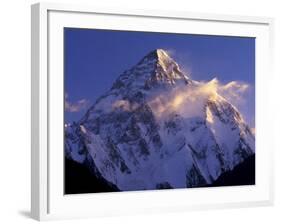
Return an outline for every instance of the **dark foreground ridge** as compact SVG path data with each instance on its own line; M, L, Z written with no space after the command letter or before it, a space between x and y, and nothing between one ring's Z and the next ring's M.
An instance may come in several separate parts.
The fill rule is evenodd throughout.
M230 186L249 185L255 185L255 155L251 155L243 162L235 167L233 170L222 174L214 183L210 185L211 187L226 186Z
M109 185L105 180L97 178L95 175L92 175L88 168L85 166L72 160L66 159L65 160L65 185L64 183L65 190L65 194L73 194L92 193L111 192L115 192L119 191L117 187L113 185Z

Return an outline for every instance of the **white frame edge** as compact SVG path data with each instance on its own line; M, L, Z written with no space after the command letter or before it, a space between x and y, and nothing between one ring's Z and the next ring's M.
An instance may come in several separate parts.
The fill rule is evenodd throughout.
M274 26L274 19L267 17L237 16L238 15L224 15L204 13L198 13L178 11L139 10L98 8L91 6L86 6L66 4L48 3L36 3L31 6L31 103L32 101L31 110L31 217L37 220L47 220L51 218L49 213L48 202L48 121L48 11L69 11L74 12L111 14L171 18L175 19L179 18L184 19L204 20L209 21L220 21L240 23L250 23L265 24L269 26L270 30L270 72L273 73L273 50L274 42L273 38ZM274 200L274 192L273 185L274 179L273 164L271 164L272 174L270 178L270 196L268 201L251 202L247 204L227 204L223 206L217 205L215 207L211 205L203 205L201 209L240 207L272 205ZM200 208L194 208L196 210Z
M47 181L47 154L48 150L47 145L48 140L47 133L47 91L47 23L47 8L40 4L34 4L31 9L31 100L32 104L31 111L31 216L40 221L47 213L47 206L48 192Z

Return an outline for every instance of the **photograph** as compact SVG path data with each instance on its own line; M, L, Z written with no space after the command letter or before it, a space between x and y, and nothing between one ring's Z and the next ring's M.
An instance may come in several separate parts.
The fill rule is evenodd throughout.
M255 185L256 168L255 163L255 37L249 37L159 32L95 29L64 27L63 33L64 43L64 65L64 122L61 127L64 132L64 194L72 194L177 189Z

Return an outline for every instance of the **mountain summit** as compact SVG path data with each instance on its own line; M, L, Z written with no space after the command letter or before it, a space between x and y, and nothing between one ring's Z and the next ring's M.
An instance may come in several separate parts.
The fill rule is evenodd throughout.
M126 71L117 79L112 88L118 88L124 86L129 87L136 84L139 88L149 89L155 86L162 85L173 85L179 82L188 83L190 78L186 75L180 70L179 66L168 54L168 53L161 49L157 49L152 51L141 60L137 65Z
M166 188L180 188L206 186L212 184L223 174L232 170L255 153L255 138L238 110L230 103L215 91L214 85L216 80L212 80L208 83L202 83L191 79L181 71L179 66L164 50L156 49L148 54L134 66L120 75L113 84L111 89L101 96L97 100L80 121L65 128L65 149L66 157L88 167L95 177L122 191L127 190L161 189Z

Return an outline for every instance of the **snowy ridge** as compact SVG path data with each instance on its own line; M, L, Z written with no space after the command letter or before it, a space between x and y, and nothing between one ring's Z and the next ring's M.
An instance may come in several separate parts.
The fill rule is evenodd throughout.
M237 109L215 91L212 87L215 79L206 84L192 80L180 70L179 66L164 50L158 49L151 52L146 56L135 66L121 74L114 83L111 89L98 99L79 122L65 128L66 139L65 144L66 156L80 163L88 164L94 173L115 185L121 190L133 190L171 188L180 188L202 186L213 183L223 172L231 170L255 152L255 140L254 136Z

